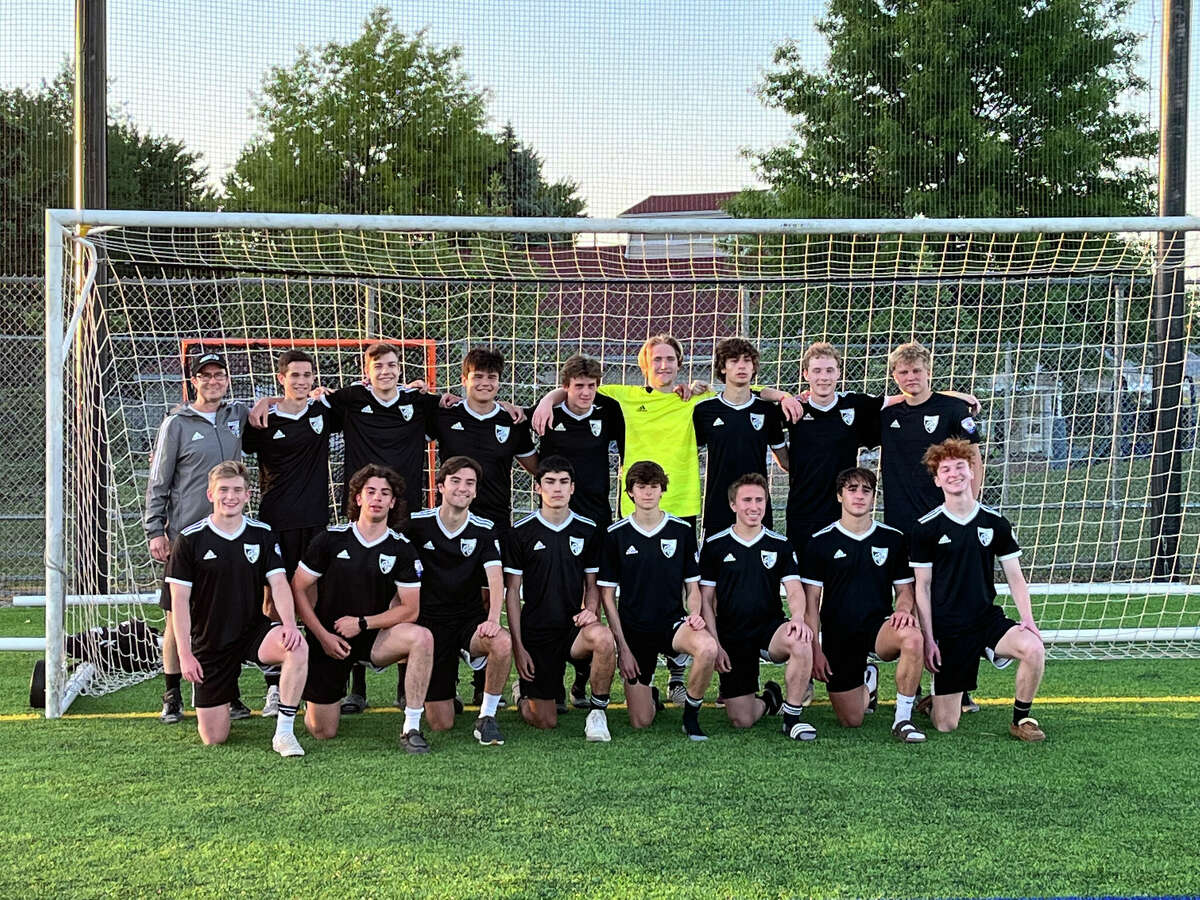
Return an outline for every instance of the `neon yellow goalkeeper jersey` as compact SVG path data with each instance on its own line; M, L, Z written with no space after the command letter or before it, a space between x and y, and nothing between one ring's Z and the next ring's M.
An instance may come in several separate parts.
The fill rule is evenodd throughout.
M625 422L625 453L619 475L620 510L622 517L633 513L633 504L625 490L624 479L627 465L643 460L658 462L668 475L669 486L661 501L661 508L675 516L699 516L701 509L701 490L698 452L692 416L695 403L712 396L712 392L696 395L684 402L676 394L656 391L645 386L623 385L602 385L598 391L620 403Z

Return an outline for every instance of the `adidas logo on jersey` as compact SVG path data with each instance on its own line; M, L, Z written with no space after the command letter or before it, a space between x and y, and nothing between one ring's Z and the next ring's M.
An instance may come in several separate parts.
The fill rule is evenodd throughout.
M539 540L534 544L533 550L541 550L545 549L545 545Z
M423 546L423 549L434 550L435 548L431 541L427 541Z
M451 427L450 431L451 430L463 431L464 429L463 425L459 422L455 422Z
M369 405L365 405L359 412L370 414L374 414L372 409Z
M337 559L350 559L350 556L347 550L343 549L337 555Z
M713 426L720 426L724 424L723 420L718 416L713 422Z
M645 405L644 404L639 406L637 411L642 412L648 411Z
M736 557L731 553L729 553L724 557L723 562L736 562Z
M803 417L802 420L807 421L814 421L814 419L810 413L806 413Z
M560 422L554 426L553 430L558 431L566 431L564 424Z
M282 439L286 436L282 430L278 430L272 435L273 439Z
M210 549L205 554L202 558L205 560L216 559L217 557L215 553Z
M194 432L191 438L191 442L192 441L202 440L204 436L201 432Z
M834 552L833 558L835 559L846 558L846 553L840 548Z
M625 555L637 555L638 553L636 547L631 545L627 550Z
M890 425L889 427L895 429L897 429L901 427L898 421L897 420L893 420Z
M938 542L939 545L943 544L947 544L951 543L951 539L947 535L943 534L940 538Z

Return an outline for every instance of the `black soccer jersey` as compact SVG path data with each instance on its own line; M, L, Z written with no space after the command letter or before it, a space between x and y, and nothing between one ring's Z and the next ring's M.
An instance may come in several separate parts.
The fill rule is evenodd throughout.
M208 517L184 529L174 542L166 569L166 582L191 587L190 600L192 651L198 657L218 655L236 645L266 621L262 611L263 589L272 574L286 574L274 534L265 523L245 517L237 531L228 535L218 530Z
M501 552L493 523L470 513L466 522L455 532L447 531L436 508L415 513L410 519L409 538L421 562L422 580L420 622L453 622L478 614L483 608L481 589L486 586L485 566L501 566Z
M778 406L753 395L743 404L735 406L726 401L722 393L697 403L693 411L693 421L698 446L707 446L708 453L703 522L705 535L713 534L730 526L735 518L727 497L728 487L740 476L752 472L767 476L766 458L769 449L785 446L782 415ZM769 496L763 524L768 527L773 523Z
M612 475L610 463L610 445L615 443L619 457L624 457L625 433L624 419L619 402L598 394L591 409L584 416L577 416L568 409L565 402L554 407L552 418L539 442L539 457L543 459L552 455L560 455L571 461L575 470L575 490L570 503L572 509L603 527L611 523L613 514L610 502Z
M764 528L753 541L745 541L730 528L706 538L700 552L699 566L702 585L715 586L717 632L722 641L734 641L751 637L764 625L778 619L781 614L780 587L785 582L799 580L798 566L792 547L782 535Z
M619 587L619 613L622 625L640 631L657 631L668 627L685 615L682 593L685 582L699 582L695 532L693 526L681 519L665 514L663 520L652 531L643 531L630 516L608 527L604 540L598 583L602 586Z
M977 503L974 512L965 519L959 519L941 505L918 520L911 539L912 567L932 568L931 586L932 626L935 636L969 631L994 603L996 595L994 579L995 561L1019 558L1021 551L1010 522L997 511Z
M789 441L789 487L786 516L789 537L805 537L839 517L842 511L836 498L835 483L839 473L858 464L859 448L878 446L881 398L859 393L838 393L832 405L823 408L810 401L803 403L803 414L797 422L786 425ZM798 528L808 530L804 535L792 534Z
M593 520L572 513L562 525L554 526L537 512L518 521L502 540L505 572L522 575L522 597L521 627L523 636L555 633L571 627L573 617L581 611L586 573L598 573L601 534Z
M817 532L806 545L801 569L803 582L822 587L820 618L823 629L849 633L860 633L875 629L892 613L894 586L915 582L908 560L907 541L902 532L874 520L865 534L855 534L836 522Z
M439 400L438 394L427 394L401 387L391 402L380 401L368 385L354 384L340 389L326 396L332 408L342 414L345 445L345 460L343 484L343 504L347 509L349 504L348 487L353 474L367 464L383 464L395 469L404 479L406 488L405 499L410 513L423 507L422 488L425 481L426 437L432 427Z
M259 516L277 531L325 526L329 517L329 487L328 464L330 435L341 430L341 415L322 398L316 401L310 400L303 411L292 415L272 405L264 428L247 427L243 437L243 452L257 454L260 474L260 491Z
M433 431L430 436L437 440L440 462L461 455L470 457L480 464L483 470L472 512L493 522L500 532L507 531L511 521L512 464L515 458L532 455L534 451L528 418L518 425L498 403L486 414L475 413L465 401L452 407L438 410Z
M367 616L387 611L398 588L420 587L419 564L415 551L406 537L389 529L370 543L360 533L355 523L330 527L315 536L302 556L299 566L318 579L318 601L315 611L322 625L332 631L335 620L343 616Z
M884 518L888 525L910 534L917 520L942 502L943 496L921 460L928 447L950 438L962 438L978 444L980 437L979 430L966 402L957 398L935 392L923 403L916 405L900 402L882 410L880 431L882 484L884 496Z

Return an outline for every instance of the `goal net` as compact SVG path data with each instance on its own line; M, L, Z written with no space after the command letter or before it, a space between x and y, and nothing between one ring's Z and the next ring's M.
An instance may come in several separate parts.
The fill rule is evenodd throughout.
M843 390L895 394L885 363L891 347L916 338L934 353L934 387L973 393L981 400L986 475L983 499L1014 521L1039 623L1058 656L1195 654L1200 648L1200 597L1195 568L1200 532L1194 453L1200 357L1162 355L1154 315L1156 290L1183 283L1188 263L1180 252L1167 267L1157 251L1161 227L1196 229L1196 220L813 222L714 220L539 220L95 212L53 214L48 237L47 617L51 684L79 660L62 652L64 636L107 628L134 617L162 627L152 600L162 572L149 558L142 522L149 455L158 424L186 390L180 357L191 347L220 348L231 360L231 398L246 400L274 392L274 359L285 346L314 350L321 384L345 384L360 377L363 343L386 337L404 348L404 376L456 387L462 357L475 344L498 348L507 360L501 396L528 407L557 382L561 362L578 351L601 359L606 382L643 383L635 356L647 335L671 332L685 349L682 377L710 382L712 350L721 337L744 334L761 351L760 383L796 390L803 351L813 341L830 341L843 351ZM142 667L89 658L92 669L70 689L103 693L155 672L152 647ZM772 464L772 499L782 519L788 476ZM528 478L514 475L514 511L531 507ZM1152 467L1166 465L1171 478L1152 478Z

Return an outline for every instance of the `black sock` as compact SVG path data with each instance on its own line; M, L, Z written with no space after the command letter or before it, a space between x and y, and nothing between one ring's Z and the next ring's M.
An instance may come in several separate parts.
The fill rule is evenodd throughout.
M264 681L267 687L278 687L281 679L281 671L268 671L264 673Z
M486 673L485 669L475 670L473 674L473 686L476 692L483 691L485 682Z
M687 694L683 710L683 726L685 731L689 734L704 734L699 726L698 713L702 702L702 698L695 698Z
M405 683L407 670L407 662L398 664L397 669L398 673L397 690L396 696L398 701L402 698L406 697Z
M572 693L577 694L582 694L585 690L590 672L590 662L575 666L575 676L572 687Z
M785 729L789 730L795 725L800 723L803 707L797 705L795 706L785 702L781 708Z
M599 694L593 693L591 697L591 708L605 710L609 704L610 694Z
M357 664L352 667L351 680L351 693L366 697L365 667Z
M1033 700L1027 701L1014 700L1013 711L1013 725L1019 724L1020 720L1030 716L1031 709Z
M164 673L166 691L171 692L179 692L181 689L181 673Z

